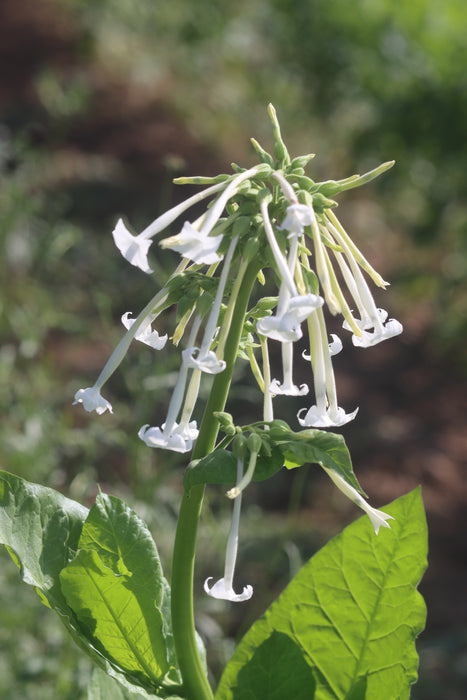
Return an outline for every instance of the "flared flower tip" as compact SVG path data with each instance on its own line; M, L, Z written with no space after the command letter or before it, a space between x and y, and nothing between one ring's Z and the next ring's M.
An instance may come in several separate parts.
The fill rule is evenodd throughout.
M226 367L226 361L218 359L214 351L209 351L202 356L199 353L199 348L195 347L187 348L182 352L183 363L188 367L199 370L208 374L220 374ZM194 356L198 353L198 357Z
M142 426L138 433L138 437L149 447L166 449L177 452L184 453L190 451L192 447L192 440L186 438L181 434L176 432L177 425L174 426L174 430L170 433L165 434L165 432L158 427L149 427L149 424Z
M160 336L156 330L152 330L150 320L145 320L141 325L135 335L135 339L157 350L163 349L166 344L169 335ZM135 321L136 320L129 317L131 312L127 312L120 318L123 324L128 331L131 328Z
M331 427L339 427L349 422L354 419L358 411L358 408L352 412L347 414L341 407L333 410L330 408L323 410L314 405L309 409L304 408L299 411L297 415L297 419L301 426L306 427L324 428ZM302 418L303 413L305 413L305 417Z
M381 511L371 507L372 506L367 506L367 513L370 519L375 531L376 535L378 535L381 526L388 528L390 528L390 524L386 521L395 518Z
M119 219L112 233L115 244L125 259L133 265L147 273L153 272L149 265L147 257L148 250L152 242L150 239L138 236L134 236L130 233L121 219Z
M274 395L301 396L307 395L309 391L309 387L305 384L298 386L292 384L280 383L277 379L273 379L269 386L269 391Z
M246 585L243 589L242 593L236 594L233 589L232 585L226 585L224 578L219 579L210 589L208 583L214 577L208 577L204 584L204 591L210 596L214 598L232 601L233 602L240 602L248 600L253 596L253 587L250 585Z
M94 411L100 415L104 413L107 409L111 413L113 413L112 405L100 393L100 389L94 386L78 390L75 395L73 405L80 403L82 404L85 410L89 412Z
M391 319L384 325L382 330L375 329L373 332L362 330L361 338L353 334L352 339L353 344L358 347L371 347L387 339L398 335L402 333L403 327L401 323L394 319Z
M161 247L172 249L179 252L181 256L199 264L206 264L210 265L218 262L223 258L216 253L222 241L222 236L210 236L209 233L202 233L195 228L190 222L185 222L181 232L174 236L165 239L160 242Z

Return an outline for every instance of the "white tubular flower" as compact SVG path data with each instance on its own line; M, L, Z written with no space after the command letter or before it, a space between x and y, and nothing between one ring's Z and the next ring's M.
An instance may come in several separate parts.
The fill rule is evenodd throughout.
M216 374L221 372L225 369L226 365L225 361L218 359L216 353L210 349L216 333L218 319L225 288L232 259L238 240L236 236L231 242L228 249L219 281L215 299L206 326L202 343L200 348L189 346L182 354L184 364L188 367L192 367L208 374Z
M378 535L381 526L388 528L390 528L390 524L386 521L394 518L380 510L371 507L363 497L354 487L347 483L344 478L334 471L326 468L324 469L332 480L341 491L345 495L368 515L374 528L376 535Z
M112 406L109 401L102 397L100 392L101 386L96 384L92 387L78 390L75 395L73 405L81 403L86 411L90 412L93 411L100 415L104 413L107 409L111 413L113 413Z
M335 426L342 426L355 418L359 408L348 414L338 406L333 368L332 365L330 347L327 341L324 317L320 307L309 319L309 328L312 341L311 362L312 366L316 404L307 409L301 409L297 415L299 423L304 427L325 428Z
M212 186L199 193L194 195L183 202L169 210L157 218L140 234L136 236L132 235L128 230L120 218L113 232L113 237L116 245L124 257L133 265L148 273L152 272L147 259L147 253L152 241L150 240L153 236L166 228L187 209L220 190L225 188L225 183L223 182Z
M233 579L238 548L238 536L241 504L242 496L240 492L234 503L232 520L227 543L224 576L215 583L209 588L209 582L214 577L209 577L205 580L204 589L209 596L234 602L241 602L250 599L253 593L253 589L251 585L244 586L242 593L236 594L233 588ZM237 484L241 481L243 469L243 460L237 459Z
M192 447L192 440L177 432L178 427L177 423L173 423L170 431L165 430L167 424L163 423L162 428L154 427L149 427L149 424L142 426L138 432L138 436L149 447L166 449L182 453L190 451Z
M309 390L308 386L305 384L300 385L300 387L294 385L293 378L293 343L282 343L283 382L281 385L277 379L273 379L269 387L271 393L275 395L283 395L298 396L308 394Z
M220 260L217 250L222 240L222 236L208 236L219 219L227 203L235 194L242 182L254 176L257 172L257 168L252 168L234 177L208 210L200 229L198 231L190 222L186 221L180 234L166 239L161 242L161 246L177 250L182 256L190 259L199 264L214 264Z
M290 298L287 310L281 315L264 317L257 322L257 330L260 334L281 342L294 342L302 337L301 323L307 318L318 308L323 305L324 301L321 297L310 293L306 295L300 295Z
M384 324L388 314L383 310L377 309L372 295L360 268L342 235L334 225L329 222L328 229L342 248L346 256L349 266L346 273L346 266L340 265L350 291L356 302L361 314L361 319L356 321L358 328L362 331L360 336L353 334L352 339L353 344L358 347L369 347L389 338L400 334L404 328L396 319L391 319ZM370 328L374 329L371 333L368 329Z
M149 265L147 257L148 251L152 241L144 237L132 235L121 219L119 219L112 233L115 244L125 259L135 266L139 268L146 273L153 272Z
M297 203L289 206L286 211L286 216L279 228L282 230L286 230L290 232L290 235L299 235L303 234L305 226L310 226L313 221L313 210L307 205Z
M156 330L152 330L150 317L149 317L141 323L134 337L137 340L157 350L163 349L168 339L168 335L160 336ZM137 320L129 318L131 312L127 312L120 318L124 326L128 331Z
M198 434L195 421L189 422L190 415L184 415L179 425L176 420L183 402L188 375L188 368L185 363L182 363L174 390L169 405L166 422L160 427L149 427L148 423L139 430L138 435L149 447L161 448L183 453L191 450L193 441L197 438ZM199 329L201 318L196 317L191 328L189 342L193 343Z
M208 232L204 233L202 228L199 232L190 222L185 222L181 232L160 242L161 247L165 248L169 248L178 252L184 257L196 263L210 265L219 262L222 258L216 253L222 241L223 236L210 236Z

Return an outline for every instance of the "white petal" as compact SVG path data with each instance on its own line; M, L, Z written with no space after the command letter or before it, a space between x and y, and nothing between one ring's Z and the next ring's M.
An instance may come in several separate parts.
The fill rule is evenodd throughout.
M191 421L187 423L182 423L172 430L172 433L179 435L186 441L190 441L192 442L197 439L199 432L197 428L197 421Z
M376 535L378 535L381 526L388 528L390 528L389 522L385 522L389 519L394 519L393 517L387 514L380 510L375 509L367 504L367 508L364 509L367 513L371 521L375 531Z
M152 271L148 263L147 256L148 250L152 242L150 239L134 236L130 233L121 219L119 219L112 233L115 243L125 259L135 266L147 273L151 273Z
M209 374L217 374L225 370L226 364L224 360L219 360L214 351L209 351L202 356L194 357L195 353L199 353L199 348L195 347L185 349L182 353L183 361L185 365Z
M101 396L99 387L94 386L79 390L75 393L73 405L81 402L86 411L90 412L94 410L100 415L104 413L107 409L111 413L113 412L111 403Z
M248 600L253 596L253 589L251 585L244 586L242 593L238 594L235 593L231 585L226 585L224 578L219 579L210 589L207 583L214 577L208 577L204 584L204 591L210 596L219 599L228 600L234 602L240 602Z
M330 408L323 410L314 405L309 409L303 408L298 412L297 417L300 424L304 427L326 428L329 427L339 427L349 422L354 419L358 411L358 408L348 414L340 407L333 411ZM305 417L301 419L301 415L305 412Z
M284 317L270 316L268 317L264 317L257 322L257 332L260 334L280 342L293 342L300 339L303 334L299 324L293 323L294 319Z
M168 335L160 336L156 330L152 330L150 320L145 320L141 325L135 335L135 339L157 350L163 349L168 339ZM126 312L120 319L127 330L133 326L135 319L129 318L131 312Z
M304 384L300 385L300 387L292 384L285 384L287 383L280 384L277 379L273 379L269 386L269 389L272 394L279 395L300 396L307 395L309 391L308 385Z
M175 432L177 426L175 425L171 433L167 434L164 431L157 427L150 427L147 423L139 430L138 435L139 438L144 441L147 446L152 447L166 449L182 453L189 451L192 447L192 441L184 439L183 437Z
M331 356L333 356L337 354L341 351L343 347L342 342L338 336L334 334L331 334L332 341L329 345L329 351Z
M185 222L181 232L177 235L163 240L159 245L170 248L180 253L184 257L189 259L198 264L206 264L210 265L220 261L222 257L216 254L223 237L221 235L217 236L210 236L209 233L204 234L199 231L189 222Z

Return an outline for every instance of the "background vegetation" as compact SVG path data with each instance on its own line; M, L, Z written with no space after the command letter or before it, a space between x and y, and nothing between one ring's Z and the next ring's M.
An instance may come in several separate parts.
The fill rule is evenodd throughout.
M226 172L232 159L248 166L255 161L247 140L253 135L268 148L271 141L265 106L275 104L291 153L317 152L310 171L317 178L341 178L394 158L398 164L381 180L342 199L340 215L392 287L380 303L405 324L403 337L362 353L351 349L336 364L342 405L360 404L359 419L345 431L357 472L374 505L381 505L421 482L431 530L431 562L422 589L429 607L428 627L420 642L422 679L412 696L421 700L460 700L466 680L466 546L463 516L467 500L465 453L467 302L467 135L467 6L463 0L413 0L408 4L383 0L239 0L236 4L225 0L138 0L26 0L0 4L0 427L0 467L58 489L89 506L97 486L128 499L151 528L168 571L183 465L172 456L147 449L135 436L142 423L156 424L164 415L178 359L135 347L109 388L116 415L98 418L70 405L75 390L92 382L121 333L120 314L141 308L152 292L153 281L125 265L109 235L120 214L137 230L183 196L170 182L175 175ZM199 626L210 650L214 677L232 650L232 641L263 611L305 559L357 514L312 468L298 475L280 475L250 494L242 524L239 575L259 592L247 606L227 608L201 596ZM2 551L0 574L0 696L7 699L84 698L90 669L65 639L59 622L19 585L18 572ZM219 574L229 512L218 491L209 492L200 540L199 579ZM233 399L234 410L255 415L258 396L240 374L243 387ZM159 258L160 275L172 259Z

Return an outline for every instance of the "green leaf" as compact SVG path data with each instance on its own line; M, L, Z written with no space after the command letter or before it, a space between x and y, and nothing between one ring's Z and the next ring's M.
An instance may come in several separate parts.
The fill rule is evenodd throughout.
M261 619L256 622L242 640L225 670L216 695L216 700L237 700L243 670L252 660L263 643L276 631L288 636L301 650L305 660L312 667L316 685L315 700L383 700L405 700L409 698L410 685L416 681L418 660L414 640L424 627L426 615L425 603L416 589L426 565L427 543L426 523L419 488L383 508L396 519L391 522L391 529L384 529L376 537L368 517L364 517L353 523L324 547L308 562ZM277 656L277 674L283 674L293 680L294 671ZM284 687L283 697L295 697ZM275 695L263 695L264 700Z
M273 631L270 636L260 644L251 658L241 669L238 675L237 684L233 690L233 700L282 700L289 698L296 700L313 700L315 685L312 669L305 659L299 646L287 635L281 632ZM221 697L216 694L215 698Z
M237 459L230 451L224 450L216 450L200 460L194 461L186 469L183 482L185 489L189 489L193 486L199 484L226 484L235 483L237 479ZM265 454L264 446L258 456L254 474L253 481L261 481L267 479L282 468L284 461L281 452L277 449L268 450L271 454Z
M113 678L96 666L93 671L90 685L88 687L88 693L87 700L118 700L145 700L149 698L156 698L157 696L148 694L144 691L134 693L124 687Z
M316 429L309 429L294 433L284 421L274 421L271 425L269 433L271 442L277 445L283 454L286 468L291 469L307 463L318 463L324 468L336 472L360 493L366 495L360 486L354 473L350 455L344 439L341 435Z
M162 614L155 604L154 600L131 574L117 574L105 565L95 550L80 550L77 556L60 574L62 589L69 605L74 611L85 634L101 652L125 672L139 681L143 687L153 687L161 682L169 668L163 632Z
M156 546L146 525L128 505L118 498L99 493L84 524L79 542L79 550L95 550L103 564L117 574L126 574L134 579L160 609L164 597L163 576L161 564Z
M62 613L67 615L68 607L60 589L58 577L60 571L73 557L77 550L83 524L88 512L86 508L49 488L30 483L21 478L5 472L0 472L0 543L4 544L18 567L25 582L35 587L42 602Z

